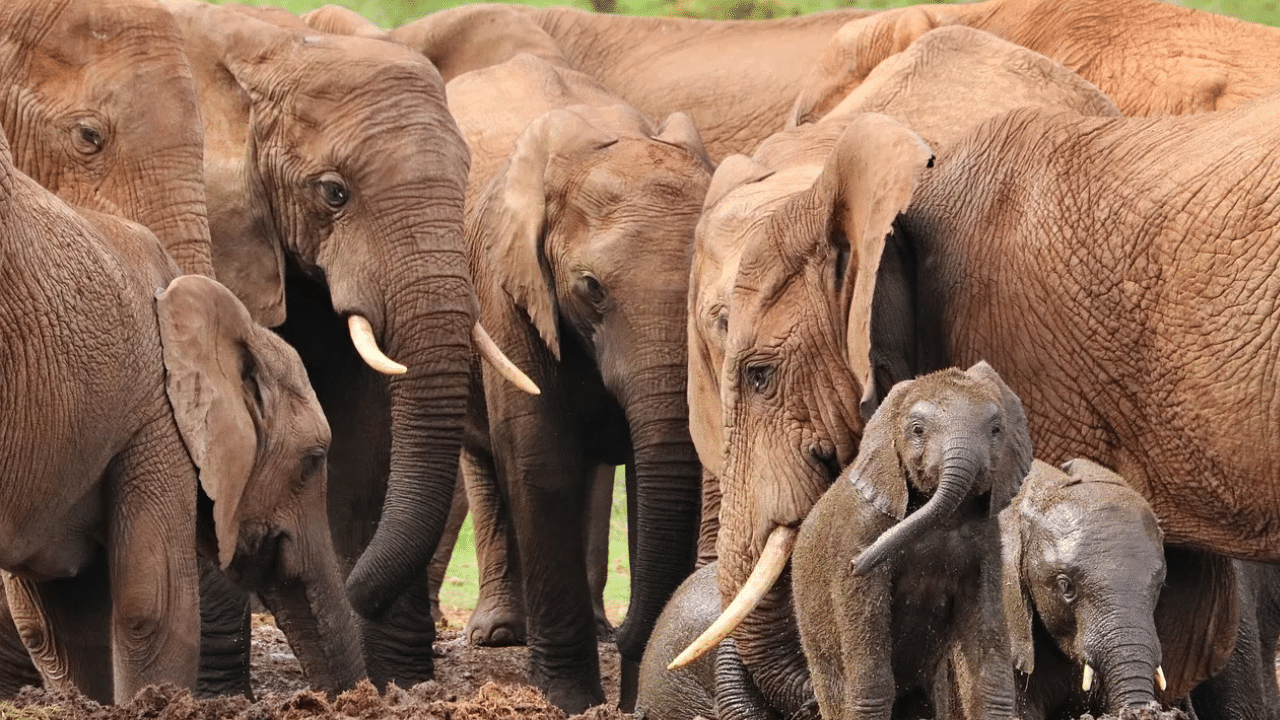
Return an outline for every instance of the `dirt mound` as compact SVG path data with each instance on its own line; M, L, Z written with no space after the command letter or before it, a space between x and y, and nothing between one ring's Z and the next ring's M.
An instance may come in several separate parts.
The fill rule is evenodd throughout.
M197 700L188 691L169 687L146 688L127 706L101 705L77 693L25 688L13 702L12 711L0 715L40 720L440 720L567 720L564 712L548 704L538 691L528 686L485 683L471 698L459 700L442 684L433 680L405 690L393 685L382 695L367 681L333 699L312 690L301 690L287 697L270 697L253 703L241 697ZM600 706L578 717L588 720L620 720L627 716L616 709Z
M1180 710L1162 710L1154 705L1141 708L1128 708L1122 711L1119 716L1108 715L1100 716L1096 720L1188 720L1188 716ZM1078 720L1095 720L1094 715L1086 714L1081 716Z

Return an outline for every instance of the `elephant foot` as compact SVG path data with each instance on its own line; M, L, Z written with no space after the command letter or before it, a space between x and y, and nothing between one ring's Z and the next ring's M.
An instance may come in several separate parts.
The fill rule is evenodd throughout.
M589 669L576 669L562 668L553 676L544 669L537 666L531 656L529 674L530 682L546 696L549 703L561 709L568 715L576 715L605 702L605 698L599 675L598 664L593 674Z
M482 596L471 616L466 627L466 636L471 645L485 647L501 647L521 645L525 644L526 630L523 613L512 609L509 603L499 603Z

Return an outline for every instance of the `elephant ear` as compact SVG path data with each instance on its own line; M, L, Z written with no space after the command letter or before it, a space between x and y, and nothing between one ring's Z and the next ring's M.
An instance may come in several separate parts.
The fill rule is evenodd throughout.
M995 370L985 361L980 361L965 372L969 375L994 386L998 391L1001 398L1006 442L1005 451L993 460L992 476L993 480L990 503L990 512L994 515L1006 507L1019 490L1023 481L1032 467L1032 447L1027 420L1020 398L1011 390Z
M773 175L775 171L763 165L752 158L741 154L733 154L723 159L715 170L705 196L703 208L704 212L717 204L735 188L747 184L761 181Z
M1002 604L1008 630L1010 653L1015 669L1024 674L1033 674L1035 658L1032 619L1032 599L1022 572L1023 548L1021 509L1015 506L1009 506L999 514L1001 538L1002 572Z
M1222 670L1228 662L1236 640L1240 613L1235 568L1231 560L1219 555L1191 549L1165 546L1166 580L1155 610L1156 629L1161 645L1167 689L1157 695L1161 702L1170 705L1180 702L1200 682Z
M699 132L690 116L682 112L675 112L668 116L652 139L685 150L703 163L709 171L715 169L706 151Z
M241 12L188 0L174 0L164 3L181 29L197 87L205 135L205 177L215 274L246 305L256 322L272 328L285 320L283 248L271 219L259 170L253 129L260 120L264 97L258 77L264 68L290 48L297 36Z
M558 109L547 113L531 122L521 134L508 161L495 175L483 196L477 227L499 284L525 313L554 357L559 358L558 313L554 281L544 250L548 169L553 159L604 147L617 141L617 137L600 129L572 109Z
M899 456L898 443L902 430L899 426L907 394L914 381L904 381L893 386L881 407L874 413L865 426L850 480L863 497L881 512L897 520L905 519L909 496L908 480Z
M205 276L187 275L173 280L165 291L158 294L156 306L166 372L166 390L179 432L198 471L200 486L213 501L219 564L226 569L235 553L241 519L241 506L256 460L264 413L262 392L258 380L258 363L250 348L249 334L259 329L244 306L221 284Z
M884 306L884 299L877 301L877 286L887 242L898 216L906 211L923 171L932 165L933 155L929 147L906 126L882 114L860 114L843 132L807 197L798 200L811 207L829 208L828 235L836 265L833 271L842 308L847 308L846 344L850 369L863 391L861 410L864 418L869 418L889 385L907 377L901 363L892 360L904 353L910 337L877 337L873 329L873 304ZM876 372L885 369L894 370L883 375L878 386Z
M788 128L815 122L836 107L846 96L860 85L875 67L887 58L905 50L919 37L940 24L929 9L915 7L898 8L847 22L836 31L801 84L799 93L787 121Z

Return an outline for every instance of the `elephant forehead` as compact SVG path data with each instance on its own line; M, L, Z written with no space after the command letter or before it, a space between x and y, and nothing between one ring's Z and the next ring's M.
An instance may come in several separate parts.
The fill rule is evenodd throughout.
M1041 541L1041 550L1045 561L1058 566L1075 566L1091 563L1106 563L1123 557L1127 565L1149 564L1163 566L1162 547L1153 516L1135 512L1132 507L1113 504L1091 506L1068 502L1059 502L1050 507L1033 526Z

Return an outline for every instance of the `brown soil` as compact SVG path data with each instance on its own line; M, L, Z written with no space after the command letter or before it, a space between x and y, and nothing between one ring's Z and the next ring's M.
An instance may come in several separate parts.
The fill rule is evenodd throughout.
M265 615L253 617L252 685L257 702L238 697L196 701L187 691L170 688L147 688L128 707L103 706L77 694L26 687L9 707L0 703L0 717L27 720L301 720L308 717L329 720L417 720L421 719L458 720L567 720L564 712L549 705L538 691L525 684L526 648L475 648L466 643L460 630L442 630L435 647L437 679L406 690L393 686L381 695L367 682L333 699L307 689L297 662L283 635ZM619 662L613 645L600 644L602 679L610 702L576 717L586 720L620 720L631 717L616 710Z

